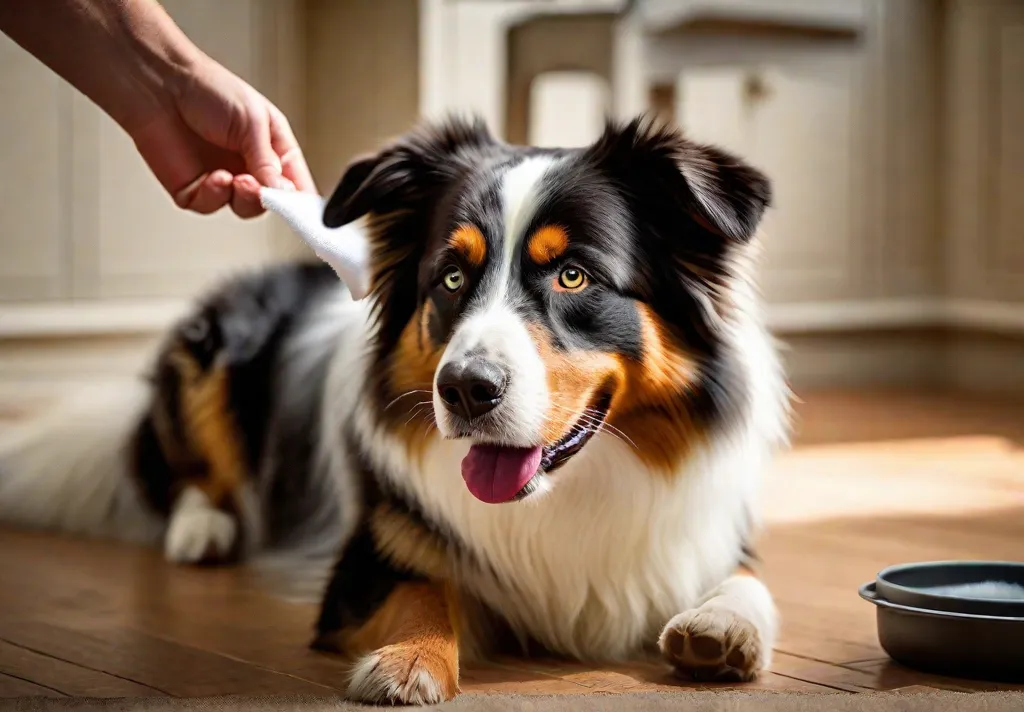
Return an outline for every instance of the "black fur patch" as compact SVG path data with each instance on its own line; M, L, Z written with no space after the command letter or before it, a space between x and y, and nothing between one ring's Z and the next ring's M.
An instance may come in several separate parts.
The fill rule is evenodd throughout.
M183 481L203 476L205 466L188 442L182 420L181 401L182 376L171 353L176 352L194 361L204 373L217 363L227 370L229 386L228 413L243 443L250 476L257 471L264 452L274 400L272 396L275 379L274 368L283 340L317 297L338 283L335 274L325 264L295 264L277 266L250 273L222 284L200 300L193 312L185 317L167 337L150 376L154 391L151 412L139 425L130 447L134 463L133 469L148 502L156 511L167 514ZM163 440L157 436L158 422L166 426L167 436ZM311 457L305 463L293 461L298 471L305 471Z

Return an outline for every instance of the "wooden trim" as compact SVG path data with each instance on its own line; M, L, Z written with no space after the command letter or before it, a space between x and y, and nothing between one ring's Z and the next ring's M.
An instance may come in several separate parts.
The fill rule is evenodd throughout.
M819 301L813 302L767 305L766 310L768 325L774 331L785 333L820 333L928 327L937 325L942 319L941 303L937 300L923 299L896 300Z
M769 328L779 333L822 333L887 329L929 329L940 328L995 332L1024 336L1024 304L977 300L907 299L903 300L875 300L803 303L770 305L766 309Z
M170 326L175 320L187 311L190 303L186 300L147 300L143 301L114 301L40 304L0 305L0 339L53 338L114 335L155 334Z
M769 328L779 333L823 333L887 329L954 328L1024 335L1024 304L973 300L906 299L818 302L769 305L766 309ZM0 338L11 339L154 334L168 327L189 308L187 300L148 300L144 301L112 301L70 304L33 304L0 306Z

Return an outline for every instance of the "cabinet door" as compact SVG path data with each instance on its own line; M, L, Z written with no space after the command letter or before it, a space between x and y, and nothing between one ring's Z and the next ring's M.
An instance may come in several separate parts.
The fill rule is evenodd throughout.
M61 238L67 217L65 210L67 172L63 163L69 142L66 119L70 90L49 70L4 35L0 35L0 130L0 153L3 165L0 178L0 301L48 300L61 297L66 262Z
M678 86L680 122L694 138L720 144L743 156L770 176L773 184L773 208L766 214L761 233L764 249L759 278L767 298L774 303L848 297L857 276L859 262L853 253L860 224L855 204L858 199L860 163L852 107L855 88L854 66L851 59L830 57L805 66L789 65L748 70L734 67L693 68L682 73Z
M775 301L798 301L862 296L858 283L861 261L858 247L866 244L861 238L861 212L855 207L863 195L858 177L864 163L864 153L856 149L857 137L853 120L852 98L854 91L850 63L836 60L811 66L763 71L748 80L756 84L747 88L764 95L750 98L751 159L774 180L774 208L766 214L763 228L765 249L762 284L767 297Z

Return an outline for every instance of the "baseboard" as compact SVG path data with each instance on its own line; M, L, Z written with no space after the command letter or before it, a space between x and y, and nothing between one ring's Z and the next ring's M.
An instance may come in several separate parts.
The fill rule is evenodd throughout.
M1024 305L990 301L951 299L903 299L899 300L867 300L779 304L769 305L766 310L769 327L777 334L803 334L908 329L954 329L1024 335Z
M187 311L189 304L188 300L105 300L96 302L9 304L0 306L0 339L68 338L147 334L159 333Z
M894 331L869 331L789 333L779 339L785 370L790 381L797 390L819 388L900 387L920 389L931 389L941 386L944 378L944 333L933 330L902 329Z
M862 300L772 304L765 308L770 329L779 334L805 334L904 329L963 329L1024 335L1024 305L981 300L898 299L894 300ZM0 305L0 339L53 338L151 334L160 332L188 310L188 300L137 300L46 304Z
M158 339L157 333L132 335L71 337L35 339L0 339L0 412L30 409L59 397L80 385L100 383L144 377Z

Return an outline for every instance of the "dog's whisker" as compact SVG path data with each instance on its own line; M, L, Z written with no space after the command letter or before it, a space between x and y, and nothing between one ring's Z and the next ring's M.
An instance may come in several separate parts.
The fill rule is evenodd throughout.
M595 430L595 436L605 433L621 441L636 450L640 449L628 436L619 429L609 424L604 419L604 414L592 408L587 408L581 413L557 403L551 403L553 408L575 418L584 425Z
M418 394L427 393L431 393L431 391L420 389L416 389L414 390L406 391L399 395L386 405L383 410L385 412L401 400L407 397Z

